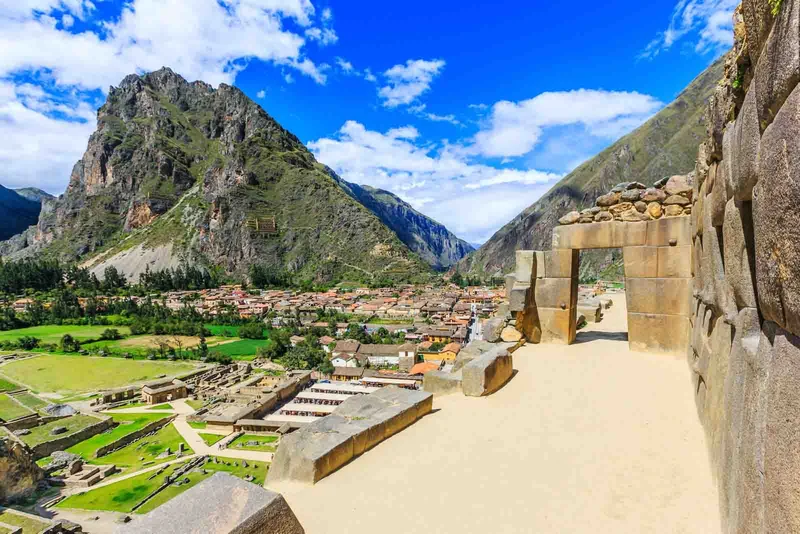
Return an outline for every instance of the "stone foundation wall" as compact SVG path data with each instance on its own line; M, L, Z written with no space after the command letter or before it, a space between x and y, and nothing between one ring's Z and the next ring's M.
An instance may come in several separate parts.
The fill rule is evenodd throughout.
M97 422L71 434L57 437L50 441L45 442L32 447L33 458L36 460L50 456L53 452L64 450L74 445L106 430L113 426L113 420L110 416L103 418L98 418Z
M158 420L150 423L141 429L130 434L123 436L115 441L98 449L95 453L95 458L99 458L106 455L131 443L150 433L160 429L173 422L177 415Z
M692 225L693 268L692 339L688 352L698 413L706 432L711 461L719 489L722 520L727 533L800 532L800 286L800 72L800 0L745 0L736 12L734 49L726 62L726 75L708 105L706 138L698 152Z

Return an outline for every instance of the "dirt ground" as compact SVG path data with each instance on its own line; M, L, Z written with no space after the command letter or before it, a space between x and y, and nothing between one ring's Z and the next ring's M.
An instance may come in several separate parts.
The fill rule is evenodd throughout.
M617 295L602 322L585 327L574 345L528 345L514 354L515 377L494 396L477 399L454 395L434 399L434 412L312 487L279 487L309 534L347 532L351 534L470 533L709 533L720 532L716 492L711 477L702 430L695 411L688 367L683 358L630 352L627 345L624 295Z

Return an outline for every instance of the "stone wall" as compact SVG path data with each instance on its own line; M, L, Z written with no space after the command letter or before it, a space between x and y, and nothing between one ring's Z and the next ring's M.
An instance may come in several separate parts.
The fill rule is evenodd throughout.
M74 433L60 436L46 442L37 445L32 448L33 457L37 460L49 456L54 452L64 450L74 445L106 430L114 426L112 417L98 418L98 421Z
M150 433L158 430L171 423L178 416L176 415L151 422L141 429L132 433L121 437L115 441L99 448L95 453L95 458L99 458L106 455L131 443Z
M692 339L688 352L698 413L706 432L711 461L719 489L722 520L728 533L800 532L800 286L800 62L800 0L745 0L736 12L734 49L727 59L726 74L708 105L707 136L698 152L692 219L694 285L693 290Z

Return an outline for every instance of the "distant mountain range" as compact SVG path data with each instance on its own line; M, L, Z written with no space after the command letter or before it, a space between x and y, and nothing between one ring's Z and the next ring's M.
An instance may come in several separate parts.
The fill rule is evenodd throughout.
M648 185L666 176L687 173L694 169L698 146L705 137L704 115L707 102L717 84L723 75L723 59L719 59L702 73L671 103L644 124L577 168L556 184L551 190L498 231L478 250L461 260L456 267L459 272L482 276L503 274L513 270L516 249L547 250L551 248L552 230L558 223L558 219L569 211L594 206L596 198L618 183L625 181L638 181ZM620 278L622 274L618 251L582 251L581 258L581 278Z
M41 203L43 199L53 198L48 194L36 188L29 188L13 190L0 185L0 240L4 240L24 231L30 226L36 224L41 210Z
M74 166L66 192L58 200L48 201L37 222L38 205L14 194L34 215L10 228L4 239L34 223L37 227L0 245L0 253L14 260L37 255L81 262L101 273L105 266L115 265L135 280L144 269L157 269L190 262L242 276L252 264L264 264L278 271L318 282L343 280L378 281L428 280L434 270L448 267L472 250L468 244L391 193L346 182L316 160L296 136L286 130L239 89L223 84L217 89L201 81L189 83L168 68L144 75L128 75L109 95L98 113L98 126L82 159ZM38 193L28 190L22 193L32 198Z

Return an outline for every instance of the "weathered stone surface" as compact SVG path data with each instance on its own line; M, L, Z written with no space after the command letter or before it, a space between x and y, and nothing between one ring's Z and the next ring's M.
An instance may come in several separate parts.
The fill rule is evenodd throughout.
M580 214L576 211L571 211L559 219L559 223L563 225L567 225L576 223L581 218Z
M477 397L491 394L498 390L510 379L513 373L513 363L512 356L505 348L499 347L483 354L478 358L465 365L462 371L462 388L464 395Z
M540 307L538 310L541 328L541 343L554 343L569 344L574 341L576 334L576 309L561 309Z
M461 368L453 373L442 371L431 371L426 373L423 377L423 390L432 394L438 396L461 392L462 374Z
M592 216L581 216L578 222L582 224L586 224L593 223L594 221L594 217Z
M500 317L494 317L484 321L482 327L482 333L484 340L492 343L500 340L500 334L505 322L504 318Z
M650 202L647 206L647 212L652 219L659 219L662 215L663 210L661 205L657 202Z
M762 49L767 40L773 22L773 18L768 0L743 0L742 5L742 13L744 21L747 43L747 48L750 58L751 64L756 65Z
M733 103L727 87L721 86L717 86L711 98L709 98L707 114L707 155L710 162L722 160L723 155L723 136L725 128L730 116Z
M732 142L731 167L732 174L729 178L732 186L733 198L740 201L750 201L752 197L752 191L757 181L757 162L761 133L757 116L755 91L748 91L745 97L742 109L735 123Z
M522 335L517 329L512 326L507 326L502 330L500 338L504 342L511 342L516 343L522 339Z
M706 202L705 209L710 212L712 226L718 227L723 225L724 220L725 206L728 199L725 184L727 181L727 167L725 160L718 168L714 187L710 194L706 196Z
M570 278L545 278L537 281L535 289L535 301L537 306L551 308L568 309L571 305L573 295L574 279Z
M620 216L625 212L633 209L633 204L629 202L623 202L609 207L609 213L615 217Z
M627 246L644 246L649 225L652 221L645 224L613 221L611 222L577 226L560 226L553 229L553 249L583 249L606 248L617 248Z
M772 30L762 51L755 69L754 79L750 89L755 91L757 110L762 132L771 123L784 103L800 81L800 2L783 0Z
M755 290L755 252L754 233L751 208L751 203L747 202L742 203L732 199L727 202L723 228L724 266L726 278L731 287L738 308L753 307L757 306Z
M662 278L681 278L683 277L688 278L692 276L692 245L684 245L686 246L662 247L657 247L657 277Z
M652 186L658 189L663 189L668 181L670 177L665 177L664 178L657 180Z
M725 275L723 250L720 241L722 234L722 230L712 226L710 213L707 208L704 218L705 229L703 236L703 257L701 261L702 276L704 280L704 288L700 298L708 305L716 310L730 322L734 321L738 313L732 288Z
M597 304L583 304L579 302L577 309L577 314L584 316L585 321L589 323L593 323L600 322L602 318L602 309L599 303Z
M692 244L692 239L690 222L690 218L684 218L662 219L655 221L651 221L647 223L646 243L641 243L642 245L653 246L680 246Z
M508 297L509 299L509 310L511 313L522 311L525 307L528 298L528 294L530 290L530 286L515 286L511 291Z
M683 175L676 175L671 177L670 177L665 186L665 191L668 196L673 196L677 195L684 196L691 199L692 189L692 184L689 176Z
M458 353L454 367L454 371L458 371L465 365L482 354L491 350L497 347L497 344L488 342L484 340L472 340Z
M658 266L658 247L625 247L623 250L623 259L625 278L653 278L658 276L657 272Z
M652 188L648 188L643 192L641 196L641 200L648 202L663 202L667 198L667 194L665 193L663 189Z
M800 386L800 338L779 328L775 332L772 347L772 360L765 388L766 404L766 415L764 441L764 492L766 532L800 532L800 446Z
M634 203L634 206L637 211L641 213L646 213L647 209L647 203L646 203L642 201L638 201Z
M543 278L547 276L545 271L546 267L545 259L545 255L544 251L535 251L536 265L536 278Z
M690 334L690 325L688 317L676 315L633 313L629 312L627 316L629 333L629 343L630 349L636 351L673 353L680 354L684 352L689 342Z
M677 205L667 205L664 210L664 215L667 217L677 217L683 215L684 211L682 207Z
M597 206L605 207L612 206L618 203L622 194L618 192L611 192L613 193L608 193L597 198L596 203Z
M629 312L634 313L680 315L688 317L692 310L691 305L691 290L692 282L690 278L631 278L626 281L626 300Z
M690 204L691 202L687 197L679 195L670 195L663 203L668 206L671 205L686 206Z
M707 161L707 152L705 142L699 144L697 158L695 166L695 178L693 186L694 196L696 198L696 194L699 188L708 177L709 165Z
M529 285L536 276L535 272L537 267L535 252L532 250L517 250L515 253L515 277L518 284Z
M117 534L147 534L151 533L168 534L204 533L227 534L303 534L304 530L283 496L225 473L218 472L204 481L165 503L149 513L116 529Z
M800 214L800 89L796 89L762 137L759 159L759 180L753 192L753 219L755 230L755 255L758 298L763 316L795 334L800 334Z
M695 237L694 248L692 257L693 265L694 283L693 294L698 297L702 292L704 285L703 273L701 263L703 257L702 242L701 237Z
M639 189L631 189L625 191L621 193L620 200L622 202L629 202L633 203L639 201L641 196L642 191Z
M642 222L650 220L649 216L643 213L641 213L636 209L629 209L621 214L621 220L625 222Z
M604 222L613 220L613 216L607 211L601 211L595 215L594 220L596 222Z
M552 250L543 252L544 259L545 275L548 278L572 278L577 277L578 269L578 251L565 248L563 249L554 246Z
M368 395L353 396L337 407L331 415L320 419L291 434L284 436L268 472L268 481L272 484L283 481L289 481L310 484L315 483L365 451L398 432L432 410L432 393L407 390L389 386Z

